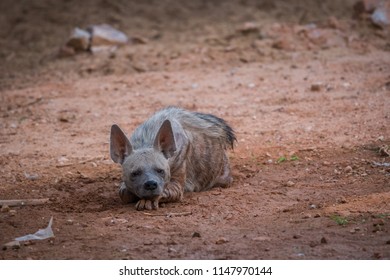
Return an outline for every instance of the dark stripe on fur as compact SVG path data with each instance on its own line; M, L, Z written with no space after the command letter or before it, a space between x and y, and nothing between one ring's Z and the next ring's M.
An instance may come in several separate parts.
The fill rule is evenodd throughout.
M198 117L215 125L222 128L225 133L227 143L231 146L232 150L234 146L234 142L237 141L234 130L227 124L225 120L216 116L211 114L206 114L197 112L193 113Z

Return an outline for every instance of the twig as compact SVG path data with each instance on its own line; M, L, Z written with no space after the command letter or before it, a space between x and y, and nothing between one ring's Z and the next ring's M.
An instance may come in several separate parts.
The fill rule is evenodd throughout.
M97 158L93 158L77 162L73 163L56 165L57 168L67 167L80 164L83 164L97 160L102 160L105 158L95 157Z
M159 216L172 217L185 216L192 215L192 212L185 212L173 213L169 213L161 214L157 213L141 212L144 214L150 216Z
M11 206L16 206L35 205L40 205L44 204L49 201L49 198L45 198L41 199L24 199L6 200L0 200L0 206L6 206L4 205Z

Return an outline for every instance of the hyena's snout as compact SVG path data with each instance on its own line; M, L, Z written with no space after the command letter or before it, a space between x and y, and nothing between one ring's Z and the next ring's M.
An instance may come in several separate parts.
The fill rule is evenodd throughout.
M163 190L163 182L160 182L157 178L157 180L153 178L148 178L142 183L141 183L139 191L139 196L142 198L150 198L154 197L159 196L162 194Z
M146 191L155 191L158 187L158 183L156 181L152 180L149 180L145 182L144 185L145 186L143 186Z

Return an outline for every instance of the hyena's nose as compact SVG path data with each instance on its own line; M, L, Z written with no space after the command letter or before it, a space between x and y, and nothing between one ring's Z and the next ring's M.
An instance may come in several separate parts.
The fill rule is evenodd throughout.
M144 188L147 190L151 191L156 189L158 185L156 181L150 180L148 182L147 180L144 184Z

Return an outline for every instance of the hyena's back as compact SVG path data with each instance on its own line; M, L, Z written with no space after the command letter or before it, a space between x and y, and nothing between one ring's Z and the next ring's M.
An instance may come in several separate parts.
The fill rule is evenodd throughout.
M135 149L149 147L153 147L153 142L160 127L165 120L170 120L173 130L177 147L175 154L170 160L171 174L175 172L184 164L186 172L185 191L198 191L205 190L217 185L224 186L230 184L231 180L229 162L225 150L229 147L233 148L233 145L236 138L233 130L224 120L213 115L187 111L176 107L168 107L158 112L135 130L130 140Z

